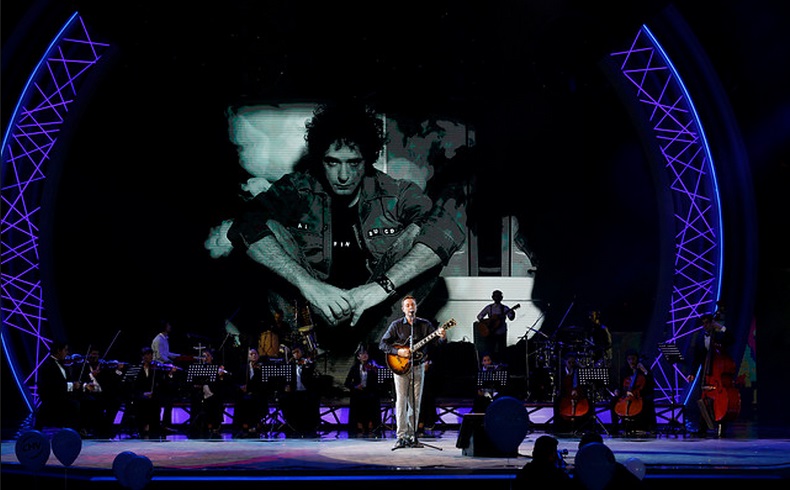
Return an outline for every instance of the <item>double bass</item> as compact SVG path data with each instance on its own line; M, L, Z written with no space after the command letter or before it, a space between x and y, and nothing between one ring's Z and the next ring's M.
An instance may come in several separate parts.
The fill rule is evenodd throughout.
M624 380L623 385L624 394L620 398L615 405L615 411L619 417L630 418L637 416L642 411L643 405L643 400L641 396L641 391L644 387L646 382L646 377L639 369L635 368L632 375Z
M736 366L734 360L724 352L722 343L715 334L711 336L710 346L705 361L701 401L712 420L718 423L731 421L738 417L740 410L741 402L740 393L734 386L734 379L736 375Z

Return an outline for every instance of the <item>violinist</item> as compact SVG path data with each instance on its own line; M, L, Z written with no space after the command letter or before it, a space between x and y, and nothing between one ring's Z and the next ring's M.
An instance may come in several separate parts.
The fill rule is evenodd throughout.
M132 395L132 410L139 437L145 439L162 436L160 424L160 412L163 406L162 388L168 383L175 371L175 367L164 365L153 360L154 353L151 347L146 346L141 349L141 363L135 370L137 375L133 378Z
M374 435L374 431L381 425L380 392L378 382L378 371L384 367L378 365L370 356L368 350L364 344L360 343L356 352L356 359L348 371L344 385L349 391L349 435L359 437L370 437Z
M101 358L98 349L91 348L79 369L79 378L82 388L80 393L81 403L81 432L84 437L111 438L114 434L113 428L115 416L120 409L122 403L121 386L125 365L114 361L110 363Z
M291 358L289 363L292 367L292 375L290 381L286 383L281 399L283 415L289 427L291 437L306 438L315 438L320 419L320 395L314 361L305 354L301 345L296 343L291 350Z
M627 435L647 434L655 431L656 417L654 399L654 381L651 371L645 366L636 350L628 349L625 354L625 363L620 371L619 384L615 391L615 405L614 409L616 416L615 420L619 422Z
M267 385L263 382L262 369L259 352L256 348L250 347L245 361L236 374L236 385L233 422L236 430L235 438L254 438L259 436L263 428L263 422L268 413L268 400Z
M67 342L57 340L52 343L50 354L42 364L38 371L37 391L41 404L36 408L35 427L38 431L46 427L50 427L79 429L80 400L77 395L81 388L81 384L72 374L72 366L67 363L69 356L69 347Z
M228 395L228 385L232 382L231 373L225 370L224 366L215 364L215 352L211 349L206 349L203 355L203 366L216 366L216 370L206 370L212 374L195 381L192 388L191 407L190 438L202 438L217 439L221 438L221 426L224 416L224 402Z

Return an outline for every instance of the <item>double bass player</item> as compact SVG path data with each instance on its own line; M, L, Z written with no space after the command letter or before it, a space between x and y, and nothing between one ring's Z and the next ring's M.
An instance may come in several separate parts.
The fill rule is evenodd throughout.
M699 372L700 379L696 379L695 392L698 410L688 410L686 414L687 424L697 435L704 436L711 430L720 438L725 423L730 421L738 415L740 408L740 394L733 386L735 374L735 364L731 356L730 351L734 343L734 336L724 325L715 320L713 314L705 314L700 317L702 327L693 341L693 371L686 379L690 382L695 381L695 373Z

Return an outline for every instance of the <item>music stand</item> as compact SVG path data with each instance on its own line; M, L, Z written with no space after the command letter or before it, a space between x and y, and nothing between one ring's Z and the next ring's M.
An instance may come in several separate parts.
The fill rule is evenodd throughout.
M675 364L679 362L683 362L685 360L677 345L678 344L666 342L664 343L658 343L658 347L660 351L663 355L666 360L671 364Z
M124 372L121 383L126 384L130 384L135 382L139 374L142 369L142 365L132 365Z
M394 383L394 376L392 371L389 367L381 366L376 369L377 377L377 384L381 394L386 395L387 400L386 407L383 411L381 422L374 432L376 432L382 429L393 430L396 422L395 418L394 395L393 397Z
M281 363L264 363L261 367L262 382L265 384L272 383L276 381L285 381L285 383L290 383L292 379L294 369L294 365Z
M218 376L219 365L195 363L188 366L186 381L188 383L202 384L215 382Z
M486 371L479 371L477 374L477 388L494 388L501 389L507 385L508 377L508 370L488 370Z
M597 387L603 386L604 387L608 386L610 382L609 369L605 367L593 367L589 368L578 368L578 375L579 383L585 385ZM591 407L595 421L608 436L609 433L599 417L596 411L594 401Z
M266 362L261 365L261 380L274 394L276 402L276 410L272 413L267 414L264 424L270 427L270 433L288 424L283 413L278 394L278 391L292 381L296 365L282 362Z
M578 368L579 384L591 384L600 383L606 386L610 384L609 377L609 372L608 368L602 367L594 367L590 368Z
M670 418L667 425L667 431L676 431L680 433L685 433L685 426L677 420L676 412L676 408L685 409L685 404L676 402L679 395L679 388L675 380L675 385L672 389L672 397L669 409L671 414ZM680 351L676 343L668 342L658 343L658 348L666 361L672 365L685 361L684 357ZM672 377L677 381L677 376ZM703 415L706 412L702 411Z

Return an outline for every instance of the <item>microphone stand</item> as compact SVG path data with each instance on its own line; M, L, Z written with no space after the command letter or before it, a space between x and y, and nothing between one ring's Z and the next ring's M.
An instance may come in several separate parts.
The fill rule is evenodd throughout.
M411 387L410 391L412 411L412 427L414 431L414 441L411 447L416 448L429 447L441 451L442 448L428 444L421 443L417 437L419 420L417 414L422 408L416 405L415 374L415 370L417 366L414 362L415 353L413 352L414 336L414 323L411 324L410 347L410 352L413 360L410 372L410 381ZM421 387L421 394L425 386L425 366L421 363L418 368L423 369ZM422 401L422 395L419 400Z
M530 388L530 379L529 356L529 332L533 331L542 335L547 338L549 337L546 334L535 329L535 327L544 315L546 312L542 312L531 326L527 328L523 336L525 344L525 374L526 392L524 400L529 400L531 395Z

